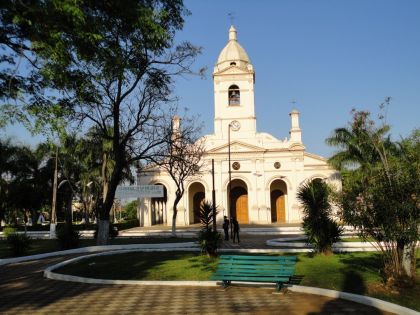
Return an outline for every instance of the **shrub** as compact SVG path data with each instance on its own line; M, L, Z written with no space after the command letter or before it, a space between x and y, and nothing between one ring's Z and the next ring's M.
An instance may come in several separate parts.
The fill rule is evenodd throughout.
M11 234L15 233L17 230L16 228L9 226L7 226L3 228L3 233L5 237L7 237Z
M75 230L72 225L68 225L66 224L58 227L56 231L56 235L60 248L64 250L69 249L76 248L79 246L80 240L80 235L79 231Z
M122 214L125 220L130 220L137 219L137 212L138 204L138 200L134 200L126 204L123 208L123 212Z
M119 231L135 227L139 227L139 220L137 219L132 219L130 220L126 220L128 221L121 222L114 224L118 229Z
M304 215L303 222L303 227L308 239L308 243L312 244L317 252L327 254L331 253L333 243L338 241L342 232L342 228L333 219L331 215L332 209L330 201L330 189L326 183L320 180L314 180L304 184L298 189L297 196L298 200L302 203Z
M28 251L30 248L31 243L31 239L28 235L14 232L15 233L10 233L7 237L7 241L10 246L10 250L11 250L13 256L19 256L26 255Z
M198 241L202 252L206 252L209 257L213 257L217 255L217 251L220 246L222 242L222 237L220 233L216 231L211 230L203 230L203 229L199 231Z
M201 225L201 229L198 236L198 241L201 248L202 252L206 252L208 256L213 257L217 255L217 251L220 246L222 242L222 238L220 233L216 230L212 230L211 226L213 221L213 212L212 205L206 201L201 205L199 214ZM216 213L217 216L217 210Z

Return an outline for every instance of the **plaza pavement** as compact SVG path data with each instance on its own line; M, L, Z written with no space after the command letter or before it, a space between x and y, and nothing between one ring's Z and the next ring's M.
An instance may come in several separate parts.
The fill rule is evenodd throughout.
M43 278L43 270L47 267L76 255L72 255L18 263L0 266L0 314L60 314L65 315L98 314L102 315L109 314L229 314L351 314L390 314L368 306L349 301L321 296L288 291L285 295L275 293L274 287L233 286L226 290L218 287L162 286L122 285L100 285L66 282ZM223 244L223 248L261 248L265 246L265 240L274 236L266 235L247 235L243 234L240 245L234 244L230 241Z

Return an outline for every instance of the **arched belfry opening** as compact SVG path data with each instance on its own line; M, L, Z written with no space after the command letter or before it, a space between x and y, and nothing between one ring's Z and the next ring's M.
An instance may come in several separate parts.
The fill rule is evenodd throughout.
M189 220L190 224L199 223L200 223L200 219L199 215L200 211L200 208L202 204L205 200L205 188L202 183L197 182L195 182L190 185L188 192L189 208Z
M283 180L277 179L271 183L270 188L271 215L271 223L287 223L286 210L287 186Z
M163 187L164 192L164 196L160 198L151 198L151 224L153 225L162 224L166 223L167 213L167 190L165 186L162 184L158 183L155 185L162 185Z
M240 224L249 224L248 201L248 188L246 184L243 180L237 179L231 180L231 200L232 204L230 216L236 218ZM228 188L229 190L229 185Z
M236 106L240 105L240 91L238 86L236 85L231 85L229 88L228 92L228 96L229 106Z

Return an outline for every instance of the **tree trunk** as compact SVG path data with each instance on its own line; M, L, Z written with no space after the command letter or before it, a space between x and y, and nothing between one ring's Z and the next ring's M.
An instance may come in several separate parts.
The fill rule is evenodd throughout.
M72 193L70 189L66 192L67 194L65 202L65 224L68 226L72 226Z
M109 236L109 219L107 220L99 219L97 224L98 228L97 239L97 245L106 245L108 244Z
M172 224L172 237L176 237L176 223L177 211L175 207L173 211Z
M176 226L177 210L177 206L182 197L182 195L180 195L176 194L176 195L173 206L173 210L172 225L172 237L176 237Z
M57 225L56 218L56 213L57 195L58 175L58 146L56 146L55 167L54 171L53 188L52 205L51 209L50 222L50 238L52 239L56 237L56 223Z
M414 279L415 275L416 266L415 251L415 243L410 243L412 244L405 245L403 250L402 257L402 270L404 273L404 275L411 279Z
M98 213L99 213L97 245L106 245L108 242L109 230L109 226L110 216L114 200L116 190L122 175L123 165L122 161L118 163L118 159L116 158L110 181L106 181L106 186L104 182L103 193L103 200L99 201L101 202ZM102 227L103 238L99 237L99 231L101 221L109 222Z

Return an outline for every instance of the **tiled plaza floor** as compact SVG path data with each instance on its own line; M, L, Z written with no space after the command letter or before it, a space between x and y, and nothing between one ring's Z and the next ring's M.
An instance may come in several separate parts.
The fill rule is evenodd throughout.
M270 239L276 239L282 237L287 237L284 235L255 235L243 233L240 237L240 243L236 242L234 243L231 238L227 241L223 241L222 248L245 249L273 249L274 247L266 245L266 241Z
M64 257L0 266L0 314L56 314L69 315L98 314L102 315L109 314L225 314L374 314L387 314L370 307L348 301L312 295L291 292L286 294L273 294L274 288L235 286L224 291L220 288L208 287L119 285L95 285L57 281L43 278L42 271L46 266L62 261Z

